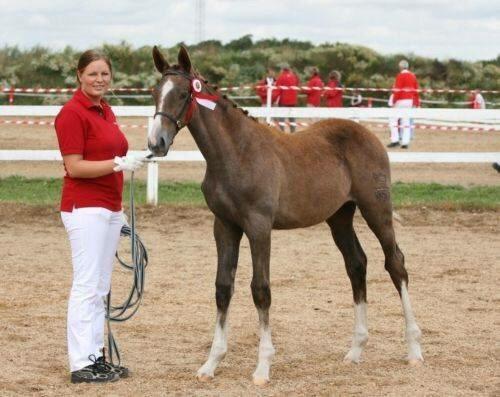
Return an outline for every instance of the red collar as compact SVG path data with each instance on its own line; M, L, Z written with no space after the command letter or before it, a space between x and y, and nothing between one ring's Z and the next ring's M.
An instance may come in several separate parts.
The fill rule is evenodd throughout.
M79 87L74 94L73 98L80 103L86 108L88 108L99 107L99 106L94 104L83 92ZM100 103L100 107L104 109L109 107L108 103L103 99L101 99Z

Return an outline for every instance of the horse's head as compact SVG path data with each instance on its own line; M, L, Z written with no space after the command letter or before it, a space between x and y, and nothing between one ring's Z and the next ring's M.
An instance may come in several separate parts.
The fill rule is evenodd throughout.
M196 82L192 73L191 62L187 50L181 46L178 56L178 65L170 66L167 61L156 46L153 47L153 57L156 68L162 74L162 78L153 91L153 95L156 108L154 118L153 125L148 135L148 147L155 156L165 156L167 153L178 131L189 122L193 109L193 86Z

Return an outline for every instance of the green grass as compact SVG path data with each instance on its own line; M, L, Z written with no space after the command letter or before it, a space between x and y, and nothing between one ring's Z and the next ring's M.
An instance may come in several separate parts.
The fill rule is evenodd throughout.
M417 207L426 206L434 208L447 209L474 210L495 210L500 209L500 186L476 186L468 188L462 186L452 185L442 185L434 183L429 184L419 183L401 183L399 182L392 185L392 195L395 208L408 207Z
M45 179L37 178L30 179L16 176L5 178L0 178L0 202L14 202L37 205L53 205L59 202L61 193L62 179L56 178ZM200 184L192 182L181 183L173 182L168 183L161 183L159 186L159 195L160 203L165 204L179 204L199 206L206 205L201 191ZM146 204L146 182L136 180L134 184L134 196L136 204ZM128 203L130 195L129 183L126 183L123 195L124 202Z
M392 187L392 197L396 208L407 207L424 207L454 210L500 210L500 186L480 186L468 188L452 185L427 184L419 183L395 183ZM13 202L36 205L57 205L60 199L61 179L31 179L15 176L0 179L0 202ZM159 191L159 203L164 204L170 204L196 206L206 206L199 184L191 182L179 183L170 182L160 184ZM136 181L135 188L135 202L140 205L146 203L146 184L142 181ZM129 199L129 187L127 183L124 194L124 202L127 203Z

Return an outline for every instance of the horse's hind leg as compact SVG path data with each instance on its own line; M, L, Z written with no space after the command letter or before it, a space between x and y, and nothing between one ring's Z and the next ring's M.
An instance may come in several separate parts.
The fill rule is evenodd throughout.
M343 361L358 363L365 345L368 339L367 320L366 287L366 273L367 259L358 240L353 227L353 218L356 206L353 202L348 202L341 207L334 215L327 220L328 225L329 225L335 242L344 257L345 265L352 287L355 310L355 323L351 348L345 357Z
M408 275L404 265L404 256L396 243L393 222L392 206L388 194L376 194L367 202L358 202L358 205L365 220L378 239L383 249L385 257L385 268L388 272L400 296L405 319L406 331L406 336L408 347L408 360L410 364L417 364L423 360L420 343L421 332L416 322L410 302L408 291Z
M214 377L214 372L220 362L224 357L227 351L227 315L230 302L234 289L234 283L239 253L239 247L242 235L242 230L238 227L229 223L224 222L218 218L215 218L214 227L214 234L216 242L218 257L218 263L216 281L216 296L217 312L216 323L213 341L208 359L202 367L198 370L197 375L198 379L203 381L208 380Z

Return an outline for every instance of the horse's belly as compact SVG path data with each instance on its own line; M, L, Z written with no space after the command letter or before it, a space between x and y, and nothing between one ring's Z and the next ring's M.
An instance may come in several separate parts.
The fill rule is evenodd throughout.
M315 225L324 221L332 216L343 204L352 198L347 194L340 194L334 196L318 198L317 200L302 200L292 203L282 203L274 218L273 228L278 229L289 229L306 227Z

